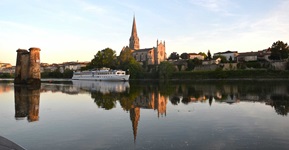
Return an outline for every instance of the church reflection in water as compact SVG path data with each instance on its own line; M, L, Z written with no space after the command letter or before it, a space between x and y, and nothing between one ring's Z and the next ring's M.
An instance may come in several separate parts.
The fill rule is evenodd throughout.
M141 95L136 98L133 102L131 106L133 108L129 109L130 115L130 119L132 122L133 133L134 137L134 141L136 140L138 124L140 117L140 109L150 109L157 110L157 114L158 118L161 114L161 116L166 116L166 112L167 98L163 96L159 95L161 94L157 92L151 92L153 93L148 93L147 96Z
M102 108L108 110L115 108L118 100L120 104L124 110L129 111L130 117L132 123L132 127L134 138L136 141L138 125L140 118L141 109L149 109L156 110L158 117L162 116L166 116L167 97L161 95L156 89L152 89L144 87L141 88L139 87L130 88L129 82L115 82L93 81L87 81L73 80L73 84L75 88L79 91L83 91L84 90L90 93L95 102L99 108Z
M39 119L39 110L40 92L40 88L29 87L25 86L14 86L15 100L15 118L18 119L22 119L26 117L29 122L38 121Z
M129 116L132 126L132 131L135 142L137 136L138 128L142 110L147 109L154 110L156 113L156 117L165 117L167 113L167 105L169 101L172 106L176 106L181 103L184 105L191 105L195 103L204 103L209 105L212 107L217 104L236 104L241 102L252 103L258 102L270 107L274 108L278 115L287 116L289 112L289 86L285 83L279 83L279 84L268 82L251 84L243 83L222 83L214 84L210 83L186 84L174 84L168 85L144 83L139 84L139 83L130 84L129 82L116 82L82 81L74 81L71 83L59 84L43 83L40 89L22 86L14 86L15 98L15 119L22 119L26 117L29 122L31 122L39 120L39 108L40 92L62 92L70 95L81 94L89 94L97 106L102 109L109 110L114 109L119 103L123 110L129 112Z

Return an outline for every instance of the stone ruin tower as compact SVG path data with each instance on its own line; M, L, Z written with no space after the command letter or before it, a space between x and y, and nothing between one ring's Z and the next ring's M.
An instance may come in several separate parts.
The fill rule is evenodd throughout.
M17 84L39 85L40 85L41 81L40 82L41 77L40 66L40 49L35 47L33 47L29 49L29 53L27 50L23 49L19 49L16 51L17 53L16 67L15 72L15 76L14 83Z

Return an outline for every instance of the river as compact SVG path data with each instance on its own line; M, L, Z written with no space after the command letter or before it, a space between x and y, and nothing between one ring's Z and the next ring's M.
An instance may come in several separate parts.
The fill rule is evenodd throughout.
M288 149L289 145L289 82L273 81L233 81L229 82L221 81L216 82L210 81L202 82L180 83L125 82L102 82L61 80L57 81L47 80L41 84L40 88L15 85L10 81L0 80L0 135L16 143L29 150L43 150L104 149L189 149L208 150L222 149L226 150L239 149Z

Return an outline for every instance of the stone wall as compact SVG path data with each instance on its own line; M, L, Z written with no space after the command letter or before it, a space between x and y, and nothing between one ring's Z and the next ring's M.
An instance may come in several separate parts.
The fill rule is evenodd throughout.
M195 71L215 71L218 67L219 69L219 65L215 64L210 64L212 65L200 65L195 67L194 70Z
M287 64L287 62L283 61L278 62L280 61L276 62L271 62L271 68L274 70L286 70Z

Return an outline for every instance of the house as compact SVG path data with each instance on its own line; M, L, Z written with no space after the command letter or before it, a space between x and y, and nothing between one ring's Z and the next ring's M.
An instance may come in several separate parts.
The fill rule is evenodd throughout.
M242 62L257 61L258 59L258 54L260 53L256 52L245 52L243 53L239 53L239 55L237 57L237 62Z
M63 69L66 70L72 70L76 71L77 70L81 70L82 67L84 67L89 63L87 62L65 62L61 65L63 65Z
M188 59L195 59L196 58L200 60L204 60L204 56L199 54L193 53L188 53L187 56L188 54Z
M269 48L267 49L259 50L258 53L258 60L260 60L263 61L261 60L266 61L270 61L269 57L271 54L271 49Z
M71 70L76 71L81 70L81 68L86 66L89 62L65 62L61 64L55 64L55 63L53 64L41 63L41 72L53 72L57 70L57 69L62 73L66 70Z
M269 58L269 57L271 54L271 53L270 49L263 49L265 50L260 50L256 52L249 52L239 53L237 57L237 62L242 62L257 61L270 61Z
M225 52L219 52L214 54L214 57L222 56L226 57L226 60L229 61L231 57L232 61L236 61L236 57L238 56L238 52L236 51L227 51Z
M12 64L6 63L0 63L0 73L14 73L15 71L15 66L10 65Z

